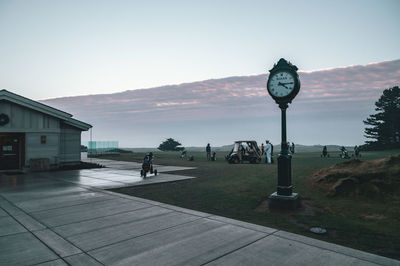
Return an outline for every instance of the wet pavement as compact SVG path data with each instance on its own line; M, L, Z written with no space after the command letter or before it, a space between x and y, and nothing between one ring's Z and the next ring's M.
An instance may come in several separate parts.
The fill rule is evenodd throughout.
M50 178L55 178L55 179L73 183L80 185L105 189L117 188L131 186L135 186L167 182L171 182L196 178L189 176L174 175L163 173L159 173L157 176L148 174L146 178L141 177L139 170L123 170L108 168L97 168L95 169L76 170L68 171L58 171L56 177L52 177L53 174L49 173L42 175L46 175Z
M398 261L270 228L251 224L148 200L107 191L99 187L115 186L114 182L125 184L134 175L123 175L120 169L90 170L0 175L0 265L206 265L350 265L400 265ZM102 185L97 187L96 180Z
M83 152L81 161L99 164L107 168L101 168L82 170L73 172L69 170L67 175L58 175L57 178L82 185L106 189L152 184L158 183L178 181L195 178L190 176L175 175L168 174L165 172L193 169L196 167L165 166L153 164L153 168L158 172L157 176L148 174L146 178L141 177L140 172L142 165L141 163L120 161L94 158L87 158Z
M158 172L157 176L148 174L146 178L141 177L140 173L141 167L141 163L131 162L127 162L112 160L93 158L87 158L86 153L82 153L82 161L85 162L98 163L106 168L99 168L80 170L62 171L58 171L56 175L52 172L41 174L46 175L50 178L69 182L85 186L107 189L152 184L158 183L180 181L182 180L196 178L189 176L175 175L167 174L166 172L183 170L194 169L194 167L164 166L160 165L154 165L154 169Z
M87 158L87 154L85 153L81 153L81 160L84 162L96 163L104 166L108 168L116 169L121 170L129 170L140 171L141 167L142 167L142 163L112 160L97 158ZM191 167L171 166L166 166L162 165L154 164L154 169L156 169L160 173L183 170L195 169L195 167Z

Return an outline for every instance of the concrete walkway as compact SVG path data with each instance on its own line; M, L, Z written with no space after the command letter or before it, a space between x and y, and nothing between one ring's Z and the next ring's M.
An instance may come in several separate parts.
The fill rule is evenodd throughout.
M132 162L122 161L112 160L97 158L87 158L87 157L86 153L81 153L81 160L84 162L96 163L104 166L108 168L123 170L133 170L140 171L141 167L142 167L142 163ZM155 170L156 168L159 173L163 173L173 171L186 170L190 169L194 169L197 167L193 167L171 166L166 166L162 165L154 164L154 168Z
M194 169L194 167L165 166L161 165L156 165L152 166L157 170L158 174L157 176L148 174L146 178L141 177L140 172L142 165L141 163L119 161L95 158L87 158L83 152L82 161L99 164L104 166L107 168L100 168L75 171L69 171L68 174L60 173L57 174L57 178L68 182L72 182L81 185L106 189L151 184L178 181L195 178L190 176L174 175L168 174L165 172Z
M0 265L194 265L356 265L400 265L398 261L270 228L260 226L134 197L119 194L103 190L90 183L81 184L67 181L69 174L71 179L82 171L57 172L7 175L0 175Z

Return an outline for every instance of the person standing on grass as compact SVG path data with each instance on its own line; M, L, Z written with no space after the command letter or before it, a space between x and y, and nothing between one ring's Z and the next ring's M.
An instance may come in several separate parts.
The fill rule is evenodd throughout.
M354 147L354 154L356 158L359 158L360 157L359 148L357 145Z
M206 147L207 160L211 160L211 148L209 142Z
M264 155L265 153L265 148L263 143L262 142L261 149L261 155Z
M185 149L184 151L182 151L180 158L182 159L186 158L187 153Z
M271 159L272 149L271 145L272 147L271 143L269 143L268 139L266 142L266 149L267 163L270 164L271 164Z
M326 157L328 153L327 150L327 146L325 146L323 147L322 156L325 158Z
M270 143L271 147L271 164L275 163L274 162L274 157L273 159L274 153L274 147L272 143Z

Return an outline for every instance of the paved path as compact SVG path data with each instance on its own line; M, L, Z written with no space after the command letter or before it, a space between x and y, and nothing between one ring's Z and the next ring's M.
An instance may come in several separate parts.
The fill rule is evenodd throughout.
M154 165L154 169L158 172L157 176L148 174L146 178L141 177L140 172L142 165L141 163L119 161L95 158L87 158L86 156L82 156L82 161L87 162L96 163L105 166L106 168L89 169L77 171L68 171L68 173L59 173L56 178L66 181L75 183L79 185L86 185L92 187L102 188L104 189L117 188L129 186L134 186L177 181L195 178L190 176L174 175L168 174L165 172L194 169L194 167L165 166L161 165Z
M142 167L142 163L112 160L97 158L87 158L86 154L82 152L82 161L100 164L109 168L123 170L133 170L140 171L141 167ZM162 165L154 164L154 169L158 169L156 170L161 173L173 171L186 170L190 169L194 169L197 167L193 167L171 166L166 166Z
M110 192L85 184L78 184L65 181L66 175L77 175L76 171L0 176L0 265L163 265L392 265L400 265L398 261L270 228L242 222L139 198Z

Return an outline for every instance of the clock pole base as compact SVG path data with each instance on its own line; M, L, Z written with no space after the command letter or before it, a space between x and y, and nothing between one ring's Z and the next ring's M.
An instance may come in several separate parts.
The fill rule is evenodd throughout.
M300 198L298 194L293 192L291 196L278 195L277 192L273 192L268 198L269 208L272 209L287 209L294 210L300 207Z

